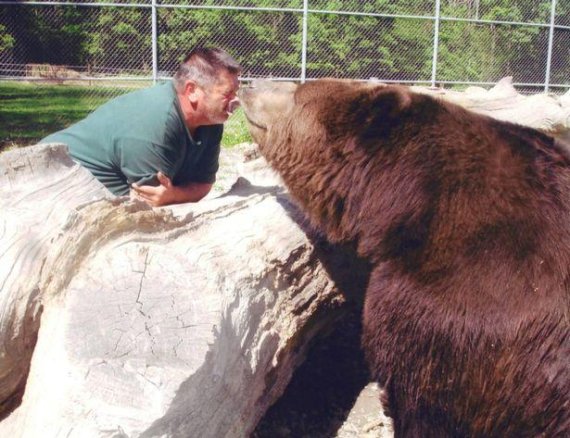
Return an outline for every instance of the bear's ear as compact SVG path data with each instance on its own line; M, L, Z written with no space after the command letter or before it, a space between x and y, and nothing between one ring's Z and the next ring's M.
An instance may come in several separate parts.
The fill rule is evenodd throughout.
M393 120L401 117L411 108L412 102L412 94L408 89L398 86L387 86L383 87L377 87L370 91L370 107L371 111L379 121L384 120Z
M318 106L319 121L327 131L329 141L336 141L345 138L356 137L358 143L362 140L368 142L381 140L389 135L392 130L403 123L412 106L413 95L404 87L361 84L346 85L329 90L336 92L329 94L313 94L313 105Z
M361 128L357 137L365 144L376 143L387 138L393 131L405 124L412 109L412 105L413 95L407 88L398 86L389 86L376 88L363 97L363 107L356 116Z

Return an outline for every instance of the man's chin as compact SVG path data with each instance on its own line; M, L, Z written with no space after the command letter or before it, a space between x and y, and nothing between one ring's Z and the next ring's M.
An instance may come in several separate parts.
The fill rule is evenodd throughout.
M232 113L227 112L222 116L220 117L218 122L216 123L223 123L227 121L228 119L232 114Z
M216 125L225 123L228 119L230 115L231 114L226 114L226 115L218 117L219 118L212 118L206 123L203 125Z

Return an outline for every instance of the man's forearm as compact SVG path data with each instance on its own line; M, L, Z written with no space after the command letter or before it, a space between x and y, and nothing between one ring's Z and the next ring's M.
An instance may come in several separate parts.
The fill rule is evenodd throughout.
M207 195L214 184L208 183L189 183L184 185L178 186L173 185L170 179L159 171L157 174L158 186L156 186L132 184L132 192L131 196L144 201L152 206L160 206L172 204L192 202L197 202Z

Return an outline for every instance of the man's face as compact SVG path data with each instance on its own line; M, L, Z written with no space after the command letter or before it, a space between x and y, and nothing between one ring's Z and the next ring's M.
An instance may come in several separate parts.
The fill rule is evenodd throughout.
M235 108L236 96L239 86L238 76L225 70L218 75L218 80L211 86L201 87L200 100L197 107L201 109L202 116L206 124L220 124L225 122L231 114Z

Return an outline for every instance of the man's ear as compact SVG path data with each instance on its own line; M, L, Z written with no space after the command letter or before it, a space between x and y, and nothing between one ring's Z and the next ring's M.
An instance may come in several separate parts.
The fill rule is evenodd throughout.
M199 88L197 84L193 81L192 80L188 80L185 84L184 90L184 94L187 96L191 103L196 103L198 100L198 96Z

